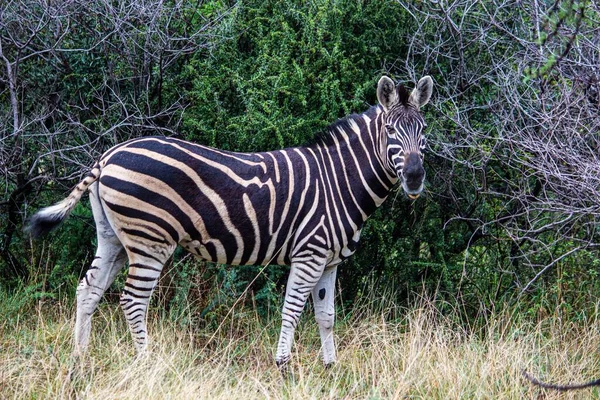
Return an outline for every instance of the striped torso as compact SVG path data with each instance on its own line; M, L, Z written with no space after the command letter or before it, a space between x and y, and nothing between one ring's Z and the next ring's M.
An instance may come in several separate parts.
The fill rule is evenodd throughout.
M381 131L380 110L375 107L363 114L354 115L332 126L326 139L312 146L257 153L241 153L224 151L172 138L154 137L136 139L117 146L106 152L100 161L100 197L110 211L109 219L117 234L135 237L149 244L177 243L203 259L230 264L287 264L319 252L328 259L328 265L336 265L355 252L363 222L385 199L396 180L385 161L385 146Z

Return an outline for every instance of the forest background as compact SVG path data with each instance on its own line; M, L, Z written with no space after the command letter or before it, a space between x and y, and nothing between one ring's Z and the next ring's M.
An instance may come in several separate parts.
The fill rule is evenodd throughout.
M339 269L339 303L347 314L366 293L386 290L397 304L409 305L414 293L426 292L461 310L466 324L508 303L536 319L555 315L576 320L594 312L600 292L600 129L600 7L596 1L557 0L355 1L210 1L14 0L0 4L0 290L15 298L15 314L40 301L53 304L72 303L77 284L94 256L95 232L87 197L62 227L42 241L31 241L22 231L23 221L41 207L60 201L106 149L132 137L162 134L234 151L262 151L306 144L335 120L363 110L376 103L376 83L383 73L410 87L423 75L432 75L435 85L432 101L423 111L427 122L426 191L417 201L410 201L398 190L366 224L358 253ZM231 267L200 262L179 251L164 271L152 304L176 319L187 315L194 326L216 325L232 306L251 307L262 317L279 309L288 268ZM106 301L116 304L124 275L110 289Z

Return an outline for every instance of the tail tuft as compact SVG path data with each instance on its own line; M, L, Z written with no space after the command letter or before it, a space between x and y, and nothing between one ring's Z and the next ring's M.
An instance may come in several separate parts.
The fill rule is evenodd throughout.
M48 233L58 227L64 219L66 219L79 200L80 200L84 192L97 180L100 175L100 164L96 163L92 169L85 177L72 191L67 198L56 204L42 209L32 216L27 222L25 226L24 231L30 234L30 237L37 238Z
M55 205L42 209L31 217L27 222L24 231L30 234L31 237L38 238L48 233L58 227L64 219L68 216L71 210L66 200Z

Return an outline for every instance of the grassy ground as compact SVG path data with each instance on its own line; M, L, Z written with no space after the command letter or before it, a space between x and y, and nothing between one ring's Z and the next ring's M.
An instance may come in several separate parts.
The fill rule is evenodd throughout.
M594 317L583 323L566 323L551 317L533 323L503 311L484 320L485 329L466 329L458 324L459 311L440 313L438 305L422 300L411 309L402 310L392 306L363 306L345 320L338 321L336 332L339 362L332 369L324 369L319 358L319 342L316 325L311 318L304 318L298 330L291 369L293 377L283 378L274 365L273 358L279 325L277 318L265 324L249 312L242 314L233 312L218 330L204 331L183 326L180 322L158 317L158 309L150 315L151 353L140 360L133 354L131 341L120 310L114 304L103 304L95 316L90 355L75 370L70 356L73 324L73 306L59 303L39 304L25 312L19 311L13 298L0 299L0 313L5 315L0 322L0 398L171 399L406 399L509 399L600 398L598 389L590 389L562 394L533 387L520 376L524 368L541 378L564 383L600 378L600 327Z

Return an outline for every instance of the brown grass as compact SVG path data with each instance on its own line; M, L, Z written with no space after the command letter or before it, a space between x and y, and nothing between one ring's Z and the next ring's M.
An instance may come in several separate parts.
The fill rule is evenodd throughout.
M26 314L16 313L0 322L0 398L173 399L510 399L599 398L598 389L590 389L564 394L535 388L521 377L523 368L542 378L563 383L581 381L600 377L599 328L597 321L579 324L562 323L550 317L536 324L514 314L502 312L487 318L482 329L466 329L456 322L458 311L441 313L437 304L423 300L412 309L402 310L389 306L357 309L351 318L339 322L336 331L339 361L332 369L324 369L319 358L319 341L315 323L309 316L302 321L298 331L291 368L293 377L283 378L272 361L278 332L278 319L263 324L250 313L232 314L217 333L185 327L180 322L158 317L155 309L150 317L151 349L149 355L138 359L133 353L131 340L119 309L114 305L102 305L95 317L90 355L76 369L70 357L74 309L57 304L36 307Z

